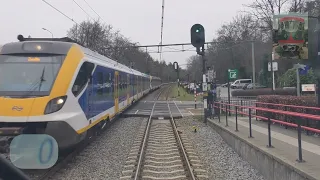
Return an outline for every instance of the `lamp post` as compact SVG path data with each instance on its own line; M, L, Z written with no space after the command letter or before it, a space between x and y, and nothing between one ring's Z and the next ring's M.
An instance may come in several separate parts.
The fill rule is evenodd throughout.
M53 33L47 29L45 28L41 28L44 30L49 32L50 33L51 33L53 39Z

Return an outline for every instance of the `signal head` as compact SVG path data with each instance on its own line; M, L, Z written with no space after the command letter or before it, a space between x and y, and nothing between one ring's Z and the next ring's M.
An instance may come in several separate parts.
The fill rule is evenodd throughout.
M173 64L175 70L178 70L178 64L179 63L175 62Z
M191 28L191 42L193 46L198 48L203 46L205 42L205 32L204 27L200 24L194 24Z

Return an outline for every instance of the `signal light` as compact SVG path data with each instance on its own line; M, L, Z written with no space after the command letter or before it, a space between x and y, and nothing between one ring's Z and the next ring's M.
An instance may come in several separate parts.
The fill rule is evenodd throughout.
M175 62L173 64L174 66L174 68L177 72L178 68L178 64L179 63Z
M203 46L205 42L205 32L204 27L200 24L194 24L191 28L191 42L194 47L199 48Z

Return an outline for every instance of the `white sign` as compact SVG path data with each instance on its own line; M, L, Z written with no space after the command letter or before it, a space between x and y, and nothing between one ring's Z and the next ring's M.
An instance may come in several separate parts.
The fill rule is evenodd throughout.
M229 70L230 74L230 79L236 79L237 75L237 73L235 72L230 72Z
M202 85L202 87L203 91L207 91L207 83L203 82Z
M205 109L209 108L207 106L207 99L204 99L204 109Z
M311 92L309 91L314 92L316 89L316 85L314 84L302 84L302 91L305 92Z
M214 70L208 70L208 82L213 82L214 76Z
M278 71L278 62L273 62L272 66L273 64L273 71ZM271 71L271 64L272 63L268 62L268 71Z

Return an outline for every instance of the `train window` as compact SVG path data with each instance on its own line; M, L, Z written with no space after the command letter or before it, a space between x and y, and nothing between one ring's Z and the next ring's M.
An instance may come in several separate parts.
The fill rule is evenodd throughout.
M104 88L103 79L103 73L102 72L98 72L97 75L97 90L98 94L102 94L103 92L103 86Z
M110 73L106 73L106 75L104 83L105 87L104 85L105 89L104 94L107 96L110 92Z
M128 86L129 81L128 83L129 74L126 74L125 81L125 87L127 90Z
M105 83L108 83L110 79L110 73L108 73L106 74Z
M80 68L80 69L77 76L72 88L72 93L76 96L78 96L83 89L84 88L91 77L91 74L94 68L94 64L89 62L84 62Z
M119 86L119 90L122 90L122 77L123 76L119 75L119 83L118 81Z

